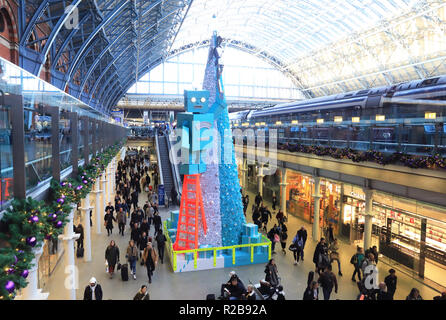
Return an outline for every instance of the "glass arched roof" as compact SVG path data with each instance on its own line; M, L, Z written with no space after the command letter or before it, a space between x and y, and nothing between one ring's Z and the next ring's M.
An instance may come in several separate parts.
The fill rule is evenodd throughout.
M442 0L94 0L69 0L65 1L43 0L22 0L21 5L19 60L21 66L38 77L43 70L49 70L51 83L102 112L109 112L133 84L145 74L171 57L191 48L205 46L214 30L222 37L224 46L236 47L265 60L282 72L288 75L306 97L318 96L429 77L446 73L446 23L446 1ZM71 21L79 21L75 27Z
M217 30L220 36L250 43L260 49L268 52L286 64L315 50L349 35L362 30L366 30L375 25L382 19L386 19L409 12L417 0L319 0L307 1L285 0L194 0L184 21L173 48L193 42L205 40L211 35L213 30Z

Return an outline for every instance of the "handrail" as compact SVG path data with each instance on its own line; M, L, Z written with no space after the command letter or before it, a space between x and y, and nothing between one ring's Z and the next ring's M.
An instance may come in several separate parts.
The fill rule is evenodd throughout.
M217 251L228 250L232 250L232 264L235 265L236 255L235 253L236 249L250 247L250 260L252 264L254 260L254 247L263 246L268 246L268 260L271 259L271 242L265 235L261 234L262 242L258 243L245 244L222 247L201 248L177 251L173 250L173 246L167 227L167 221L164 221L163 225L164 231L168 244L167 249L171 257L172 267L175 272L177 268L177 255L182 254L193 253L194 257L194 269L197 269L198 252L213 251L213 266L216 267Z
M158 134L158 130L156 130L155 139L156 146L157 158L157 163L159 172L160 182L161 185L164 185L163 175L162 170L162 166L160 162L161 161L159 149Z
M177 164L176 159L176 154L172 151L174 151L174 147L173 149L170 142L170 138L171 134L173 137L175 136L173 131L172 131L170 136L169 133L166 137L167 144L169 152L169 157L171 164L172 171L172 175L177 193L181 199L182 191L182 186L181 177L179 173Z

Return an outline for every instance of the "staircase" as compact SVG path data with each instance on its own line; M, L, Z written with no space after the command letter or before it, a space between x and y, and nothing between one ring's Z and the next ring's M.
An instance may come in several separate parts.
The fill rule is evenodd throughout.
M165 193L165 197L171 198L171 192L173 184L173 179L171 165L169 157L169 153L168 146L166 141L167 137L163 135L155 137L158 139L159 157L158 161L161 168L161 172L163 176L163 180Z
M177 229L176 240L172 248L177 251L193 249L198 249L198 242L199 234L198 236L200 215L201 213L201 220L204 232L206 235L207 228L206 219L204 213L203 203L200 182L200 174L195 174L191 175L185 175L184 179L181 202Z

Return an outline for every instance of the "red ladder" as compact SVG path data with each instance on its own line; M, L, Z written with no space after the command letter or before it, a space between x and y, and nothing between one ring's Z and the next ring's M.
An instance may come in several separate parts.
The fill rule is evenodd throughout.
M195 249L198 249L198 228L199 212L201 212L201 216L204 232L206 235L207 227L206 220L204 212L202 196L200 184L200 174L194 174L190 175L185 175L183 185L181 201L178 222L176 238L173 248L176 251Z

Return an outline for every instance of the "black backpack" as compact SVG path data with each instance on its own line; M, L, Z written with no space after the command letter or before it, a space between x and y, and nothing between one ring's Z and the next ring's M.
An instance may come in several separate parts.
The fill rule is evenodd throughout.
M358 256L359 255L355 254L351 257L350 263L356 266L358 263Z

